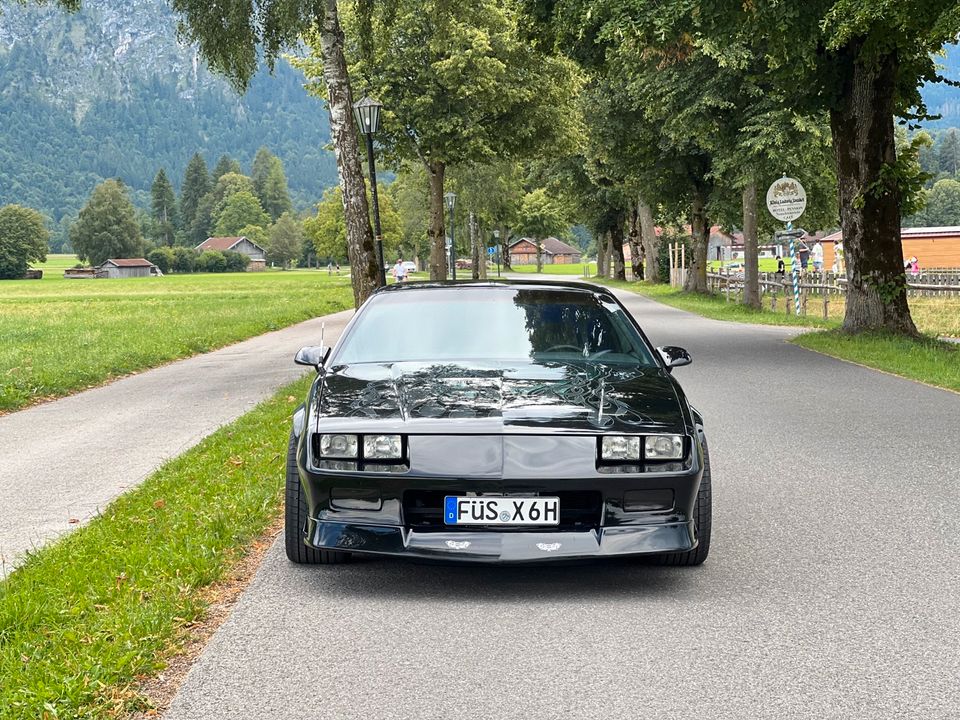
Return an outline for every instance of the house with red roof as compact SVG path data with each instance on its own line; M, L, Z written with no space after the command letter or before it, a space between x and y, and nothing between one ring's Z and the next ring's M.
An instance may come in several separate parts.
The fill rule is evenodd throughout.
M542 240L542 261L543 265L552 264L575 264L581 262L582 253L580 249L574 247L552 236ZM525 265L536 264L537 247L531 238L521 238L510 244L509 250L511 265Z

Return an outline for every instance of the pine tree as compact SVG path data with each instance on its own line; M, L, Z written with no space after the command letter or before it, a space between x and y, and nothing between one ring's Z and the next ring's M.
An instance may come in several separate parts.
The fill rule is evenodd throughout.
M167 177L164 169L161 168L155 178L151 188L151 217L153 221L152 230L152 235L155 242L169 246L173 246L176 229L178 225L178 220L175 195L173 187Z
M275 222L284 213L292 212L292 204L289 194L287 182L282 162L274 156L272 165L267 176L262 190L258 195L264 208Z
M184 181L181 191L180 207L181 225L188 232L192 228L201 199L210 191L210 181L207 166L202 156L198 153L193 156L186 169Z
M71 242L79 257L87 260L95 266L110 258L126 258L140 256L143 251L143 240L134 208L128 196L126 187L118 180L111 179L100 184L93 191L87 204L80 212L78 220L71 228Z
M223 154L219 159L212 173L212 180L214 184L222 176L228 173L242 174L242 170L238 161L232 158L227 154Z
M938 154L940 171L956 176L960 173L960 131L956 128L950 128L942 137Z
M273 166L274 155L265 146L259 148L256 154L252 165L250 177L253 183L255 194L263 201L263 191L266 184L267 178Z

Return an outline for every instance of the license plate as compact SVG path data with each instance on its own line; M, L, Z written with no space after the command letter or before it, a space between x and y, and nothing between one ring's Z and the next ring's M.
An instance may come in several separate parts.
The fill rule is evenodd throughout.
M444 506L444 522L448 525L559 525L559 497L478 497L446 496Z

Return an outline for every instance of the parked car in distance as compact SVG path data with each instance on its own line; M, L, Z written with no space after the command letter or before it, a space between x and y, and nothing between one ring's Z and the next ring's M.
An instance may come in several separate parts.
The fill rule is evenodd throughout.
M653 348L633 318L608 290L587 284L499 281L456 283L423 282L380 288L356 313L334 348L303 347L295 361L317 368L317 376L303 405L295 413L288 449L285 506L285 550L292 562L329 564L348 561L355 553L477 562L527 562L646 555L665 565L699 565L708 555L711 532L711 480L703 417L689 405L671 370L692 362L685 350L673 346Z

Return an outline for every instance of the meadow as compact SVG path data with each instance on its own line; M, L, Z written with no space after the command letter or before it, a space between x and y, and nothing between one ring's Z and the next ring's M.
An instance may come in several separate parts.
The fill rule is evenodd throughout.
M585 268L591 277L596 274L596 262L588 263L558 264L554 265L544 264L542 274L549 275L568 275L583 276ZM536 274L536 264L529 265L513 265L510 271L520 273L531 273ZM488 277L492 276L488 269ZM497 273L494 269L493 276Z
M102 383L110 379L222 346L318 316L353 307L353 297L348 276L330 276L324 271L269 271L258 273L171 275L160 278L63 280L61 270L76 263L64 256L51 256L44 279L0 282L0 412L12 411L44 399L61 396Z

